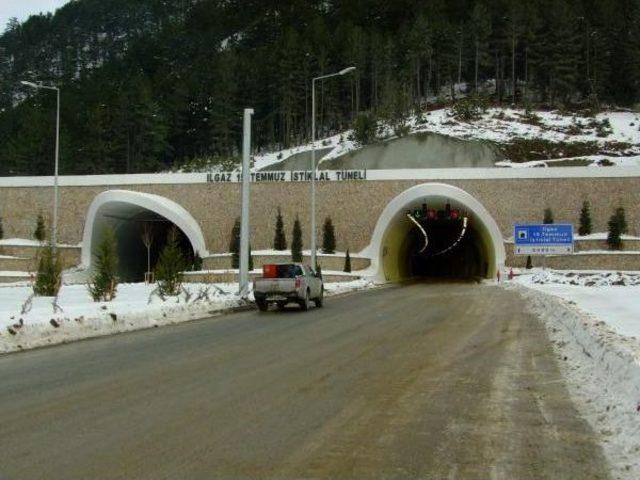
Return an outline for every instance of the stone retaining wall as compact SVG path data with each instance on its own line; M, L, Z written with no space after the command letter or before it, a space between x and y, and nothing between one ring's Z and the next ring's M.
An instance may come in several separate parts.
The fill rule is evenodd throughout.
M342 271L345 263L345 258L341 256L329 256L319 255L317 261L323 270ZM291 254L285 254L283 255L252 255L254 268L260 268L266 263L284 263L291 262ZM230 255L205 258L203 261L203 267L208 270L225 269L232 268L232 261ZM352 270L363 270L369 267L371 262L369 258L355 257L351 257L351 262ZM310 264L310 256L306 254L303 258L304 263Z
M441 182L461 188L479 200L496 220L505 238L511 238L513 225L517 222L540 222L545 208L552 207L556 222L577 223L582 201L591 202L594 231L606 231L608 218L619 205L626 207L630 235L640 235L640 211L635 207L640 204L640 180L634 177L618 178L584 178L486 179L449 180ZM317 183L318 235L320 239L323 219L331 215L336 231L338 250L345 251L348 247L354 254L367 246L379 216L392 198L414 185L430 182L422 180L390 180L381 181ZM183 206L198 221L211 253L227 251L232 226L240 211L240 184L153 184L112 188L147 192L166 197ZM305 183L258 183L252 185L252 246L254 250L272 248L276 208L282 209L287 237L291 239L293 221L297 215L302 225L304 246L309 246L309 185ZM5 237L31 238L38 213L43 213L46 221L50 222L51 189L47 187L2 187L0 191ZM113 187L106 186L60 187L60 242L75 244L81 242L86 214L90 204L96 195Z

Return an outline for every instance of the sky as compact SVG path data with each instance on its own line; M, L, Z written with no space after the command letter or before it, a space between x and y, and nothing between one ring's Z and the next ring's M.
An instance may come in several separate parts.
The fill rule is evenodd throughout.
M27 19L30 15L48 12L52 12L70 0L0 0L0 32L4 31L10 18L17 17L21 22Z

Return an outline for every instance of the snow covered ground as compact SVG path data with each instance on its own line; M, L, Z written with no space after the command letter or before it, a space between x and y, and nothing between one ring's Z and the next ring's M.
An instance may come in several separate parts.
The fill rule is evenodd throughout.
M40 247L47 242L41 242L33 239L15 238L9 238L7 239L0 239L0 246L26 247ZM72 245L66 244L57 244L58 248L76 248L81 247L81 244Z
M237 284L185 284L183 293L176 297L161 298L153 293L155 285L139 284L119 284L117 296L112 302L93 302L85 285L63 285L55 306L53 297L31 297L32 289L26 284L0 286L0 353L4 353L93 337L172 324L209 316L227 310L250 304L237 295ZM328 296L371 288L376 285L370 280L360 279L342 283L328 283L325 288Z
M553 164L561 164L565 166L571 166L571 162L582 162L586 164L585 166L594 167L613 166L628 167L630 166L635 167L640 166L640 155L621 156L601 155L587 155L579 157L568 157L552 159L521 162L502 161L495 164L499 167L516 168L549 167L558 165Z
M604 451L612 465L614 479L630 480L640 479L640 273L536 271L516 278L508 288L518 288L529 301L531 310L543 320L558 356L560 367L567 378L569 391L580 411L600 438Z
M560 298L576 304L578 308L606 323L609 328L620 335L636 337L640 340L640 273L618 272L566 272L550 271L536 271L535 273L518 277L517 282L522 285Z

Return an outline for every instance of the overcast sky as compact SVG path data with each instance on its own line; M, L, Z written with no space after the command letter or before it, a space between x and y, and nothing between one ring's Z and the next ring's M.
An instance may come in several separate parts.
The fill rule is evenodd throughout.
M8 22L11 17L16 17L21 21L26 20L30 15L37 14L41 12L52 12L70 0L0 0L0 32L4 31Z

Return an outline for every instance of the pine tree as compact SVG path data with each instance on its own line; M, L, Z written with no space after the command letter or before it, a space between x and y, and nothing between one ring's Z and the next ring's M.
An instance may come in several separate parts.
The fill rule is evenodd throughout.
M177 231L174 226L169 232L166 245L162 251L155 269L155 274L158 284L158 290L161 295L175 295L179 293L182 283L182 276L186 266L186 262L183 254L178 244Z
M229 250L232 255L232 269L239 269L240 259L240 246L241 224L240 218L236 218L231 234L229 246Z
M303 255L302 250L303 246L302 239L302 232L300 222L297 216L296 217L293 228L291 248L292 260L295 262L303 262Z
M615 217L616 216L619 228L621 234L627 234L628 232L628 225L626 220L625 211L623 207L620 207L616 209Z
M192 271L201 271L203 267L203 260L199 253L200 252L195 252L195 253L192 266Z
M331 254L335 253L336 245L335 230L330 217L326 217L323 228L323 244L322 249L323 253L327 254Z
M480 67L486 65L488 56L486 50L488 44L487 40L491 36L492 30L491 15L485 3L477 2L474 7L471 14L471 35L473 39L474 49L474 92L478 95L479 85L479 73Z
M533 268L532 261L532 257L529 255L526 260L526 269L529 270Z
M283 219L280 208L278 208L277 212L274 242L273 246L275 250L282 251L287 250L287 243L285 234L284 229Z
M52 246L45 246L41 251L39 255L37 274L33 289L36 296L57 296L61 286L62 276L62 264L58 253L54 253Z
M349 249L347 249L345 257L344 272L349 273L352 271L351 262L350 253Z
M544 215L543 222L545 224L552 224L554 223L554 219L552 211L550 208L546 208L544 211Z
M590 210L590 205L588 201L584 201L580 215L580 223L578 232L580 236L584 236L588 235L592 233L592 224Z
M620 227L619 218L616 213L610 217L608 224L608 230L607 243L610 249L614 250L618 250L622 249L622 239L621 237L622 233Z
M353 124L353 140L359 145L364 146L373 143L377 137L377 120L374 114L370 112L363 112L358 114Z
M118 281L117 278L118 265L117 244L116 238L113 230L107 229L102 240L98 245L97 252L95 259L95 273L93 277L93 281L88 287L90 294L94 301L112 301L116 295Z
M46 236L45 223L42 214L39 214L37 218L37 222L35 231L34 232L34 238L39 241L42 242L45 240Z

